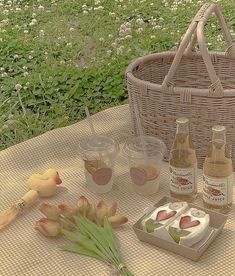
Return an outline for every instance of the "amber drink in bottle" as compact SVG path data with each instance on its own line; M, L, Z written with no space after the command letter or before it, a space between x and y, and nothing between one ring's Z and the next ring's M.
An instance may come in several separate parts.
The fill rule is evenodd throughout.
M228 147L226 143L226 127L218 125L212 128L212 141L209 146L207 155L204 163L203 170L203 202L205 207L224 213L228 212L231 208L232 204L233 186L233 170L232 161Z
M171 196L178 198L185 201L192 202L196 198L197 194L197 160L196 153L189 130L189 118L178 118L176 121L177 127L175 139L170 153L170 157L169 161L170 167L169 167L171 175L170 188L170 192Z

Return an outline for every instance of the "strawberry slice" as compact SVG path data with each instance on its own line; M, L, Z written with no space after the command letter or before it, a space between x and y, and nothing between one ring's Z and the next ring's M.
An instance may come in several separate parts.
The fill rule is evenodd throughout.
M135 185L142 186L147 182L148 178L147 179L147 174L145 170L141 168L131 167L130 170L130 175L132 180Z
M194 227L200 224L200 221L198 220L193 220L192 222L192 218L189 216L183 216L185 217L181 217L180 222L179 224L181 229L185 229L189 228Z
M168 212L166 210L162 210L158 212L156 218L157 221L160 221L168 219L172 217L177 213L176 211L172 211Z
M101 168L95 171L92 175L92 177L94 181L97 185L104 185L108 184L112 177L112 172L111 168L105 167L107 168Z

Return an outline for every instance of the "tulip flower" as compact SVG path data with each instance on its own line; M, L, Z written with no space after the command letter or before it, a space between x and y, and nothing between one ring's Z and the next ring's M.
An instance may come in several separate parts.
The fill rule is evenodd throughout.
M40 209L40 210L48 219L56 221L58 220L61 213L60 209L58 207L51 205L48 203L42 203L39 209Z
M40 220L36 222L35 229L37 230L45 236L49 237L53 237L58 236L58 235L60 232L60 228L61 228L59 223L55 221L50 220L46 218L41 218Z

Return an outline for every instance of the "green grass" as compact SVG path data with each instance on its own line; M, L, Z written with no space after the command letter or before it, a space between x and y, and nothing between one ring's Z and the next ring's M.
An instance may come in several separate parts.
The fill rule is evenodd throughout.
M50 1L0 0L0 150L55 128L65 126L75 122L84 117L84 106L88 106L92 113L126 102L128 97L124 80L124 72L127 65L135 58L149 53L167 50L176 47L191 20L200 6L207 1L183 0L179 1L167 0L157 1L145 0L101 1L96 6L94 1L88 0L58 0ZM213 18L207 32L210 49L222 49L224 45L220 38L221 31ZM218 1L223 10L230 29L235 31L235 2L229 0ZM130 22L131 37L124 39L125 35L119 33L121 25ZM85 15L82 7L85 3L91 10ZM143 24L139 25L135 22L139 18L143 19ZM102 6L104 10L93 10L97 6ZM35 17L34 24L30 23Z

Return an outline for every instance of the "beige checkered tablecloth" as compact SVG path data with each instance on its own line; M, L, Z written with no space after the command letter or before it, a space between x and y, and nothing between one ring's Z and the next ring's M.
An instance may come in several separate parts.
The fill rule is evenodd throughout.
M114 189L110 192L101 196L91 193L86 187L81 160L79 160L76 152L79 139L89 135L88 123L84 120L71 126L51 131L45 134L12 147L0 153L0 211L7 207L27 191L25 181L32 173L41 172L50 167L54 167L58 169L63 180L63 187L59 187L58 194L53 198L46 200L51 203L59 203L65 201L75 203L80 195L86 195L88 199L95 202L102 198L108 201L117 201L119 205L119 212L129 218L129 223L116 231L120 244L124 262L135 275L144 276L196 275L201 276L212 275L235 276L235 212L234 208L229 214L229 218L222 233L204 254L199 262L194 262L159 248L140 242L135 235L131 227L139 218L145 209L153 205L162 197L168 194L169 177L166 163L162 174L160 192L152 196L142 197L132 191L127 170L127 161L121 154L119 155ZM24 214L9 227L0 233L0 276L37 276L41 275L60 276L87 276L92 275L101 276L110 275L106 265L94 259L70 253L60 251L58 247L66 242L62 238L50 239L44 237L33 229L35 221L42 217L38 209L39 203ZM123 143L130 131L130 118L128 106L124 105L101 112L93 116L96 129L99 134L107 135ZM201 197L195 202L201 205Z

